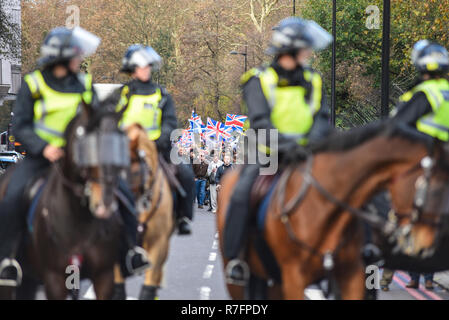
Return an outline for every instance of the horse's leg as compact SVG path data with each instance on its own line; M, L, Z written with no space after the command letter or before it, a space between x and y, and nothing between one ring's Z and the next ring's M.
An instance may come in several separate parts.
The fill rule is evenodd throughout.
M304 300L304 291L307 285L305 275L301 271L300 263L297 261L291 261L291 262L281 265L282 274L282 278L283 294L285 299L290 300Z
M125 280L122 276L121 272L120 267L117 263L114 267L114 293L112 299L113 300L126 300L127 297L126 292L125 284Z
M344 300L363 300L365 293L365 275L363 266L360 262L346 267L338 274L337 281L339 285L341 294L341 298Z
M363 261L361 256L362 236L360 228L357 228L358 224L354 223L351 228L347 229L350 233L354 234L350 241L346 246L342 248L338 256L339 263L336 266L336 280L340 289L341 299L348 300L360 300L364 299L366 289L365 286L365 278L366 278Z
M44 274L44 281L46 297L49 300L65 300L68 294L68 290L65 283L66 279L64 274L52 271L47 270Z
M268 288L268 292L267 297L268 300L283 300L284 298L282 290L282 285L278 284L274 284L273 286Z
M114 270L111 268L110 270L106 270L100 273L94 274L96 275L92 277L92 281L94 288L97 300L108 300L112 299L114 288Z
M35 300L38 286L39 285L37 281L26 276L24 276L22 280L22 284L17 288L17 300Z
M267 280L259 277L251 273L250 277L247 290L248 291L247 293L249 300L265 300L267 299L268 287Z
M163 275L163 268L168 255L170 236L170 234L161 234L157 240L153 242L149 241L145 241L144 245L144 249L149 253L149 258L152 263L152 267L145 272L145 280L143 285L139 296L139 300L152 300L157 299L157 291L161 283Z
M125 280L122 276L122 272L120 271L120 267L118 264L114 265L114 293L112 296L112 300L126 300L126 293Z

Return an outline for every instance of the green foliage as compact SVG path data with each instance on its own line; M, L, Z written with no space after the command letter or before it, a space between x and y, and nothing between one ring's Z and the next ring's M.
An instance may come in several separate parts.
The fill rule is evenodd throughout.
M338 0L337 5L337 56L337 125L345 128L371 121L378 117L380 105L381 60L382 46L382 0ZM449 0L412 1L398 0L392 1L391 34L391 49L390 72L392 99L396 100L412 83L416 74L410 62L410 55L413 44L420 39L429 39L440 43L449 48L449 41L447 33L447 26L449 22ZM315 21L331 32L332 22L332 11L331 0L316 0L306 2L302 13L304 17ZM323 73L327 89L330 95L331 49L318 54L314 66ZM380 29L367 29L366 24L369 15L365 9L371 5L376 5L380 11Z

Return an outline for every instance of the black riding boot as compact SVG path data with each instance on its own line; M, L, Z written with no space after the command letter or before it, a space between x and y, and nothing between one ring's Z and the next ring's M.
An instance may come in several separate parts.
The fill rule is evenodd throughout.
M226 275L228 283L243 285L249 280L249 269L246 263L238 257L243 248L245 243L250 215L250 193L255 180L259 174L259 165L248 165L242 170L240 179L237 183L231 198L230 204L227 213L224 231L224 256L230 260L226 268Z
M19 238L26 226L25 226L24 221L25 219L22 213L14 212L13 206L18 206L17 197L12 197L1 202L0 223L0 286L8 286L15 287L19 285L21 281L22 272L19 264L14 257L16 253L12 252L18 247Z
M14 250L19 244L21 235L26 231L26 202L23 196L27 185L33 178L42 174L49 166L49 162L42 158L34 158L30 157L25 159L16 166L12 175L4 197L0 204L0 286L16 286L21 282L22 271L20 266L14 258Z
M193 206L195 195L195 184L193 171L189 165L179 164L177 172L177 177L181 185L186 192L186 196L182 197L178 192L176 196L178 203L176 211L177 215L178 235L187 235L191 234L191 223L193 219Z

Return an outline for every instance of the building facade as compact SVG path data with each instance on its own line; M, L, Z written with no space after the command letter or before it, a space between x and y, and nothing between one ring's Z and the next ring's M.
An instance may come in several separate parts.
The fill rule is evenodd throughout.
M15 57L8 57L0 55L0 107L4 101L10 100L14 100L20 88L21 82L21 59L20 53ZM11 21L21 28L21 0L1 0L3 3L3 10L5 10L6 16L10 17Z

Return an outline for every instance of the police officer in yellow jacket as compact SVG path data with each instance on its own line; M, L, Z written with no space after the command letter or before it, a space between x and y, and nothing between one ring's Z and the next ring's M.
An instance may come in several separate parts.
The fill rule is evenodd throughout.
M171 134L177 127L177 120L174 101L165 88L157 84L152 81L152 72L159 70L162 64L162 59L153 48L137 44L129 47L124 56L122 63L122 71L131 75L132 80L123 86L122 91L122 98L118 108L128 104L120 125L125 128L134 123L140 124L147 132L149 139L155 141L158 150L162 155L166 162L170 162L171 141L170 138ZM177 206L176 204L178 230L180 235L187 235L191 233L191 222L193 218L194 184L194 177L191 167L180 163L177 168L177 177L186 193L185 197L177 193Z
M418 80L410 90L400 97L400 101L392 120L399 126L405 127L405 129L417 130L436 139L446 142L449 142L449 81L444 78L447 74L449 70L449 54L446 48L436 43L433 43L427 40L422 40L417 42L414 46L411 59L419 74ZM419 288L420 273L410 273L411 280L406 286L410 288ZM426 288L430 290L433 288L432 281L433 274L424 274ZM388 286L383 286L383 290L388 289Z
M271 65L251 70L242 77L244 101L248 109L248 115L251 128L257 130L278 129L278 146L271 145L270 141L258 141L258 150L264 153L276 153L282 158L288 153L306 146L310 143L327 135L331 128L329 120L322 79L319 73L307 66L313 51L326 48L332 42L332 37L316 23L296 17L292 17L282 20L274 30L271 43L267 53L275 56ZM224 256L230 260L226 268L226 275L228 283L244 285L249 277L248 268L239 256L243 251L248 228L250 192L251 187L259 173L259 165L248 164L244 168L239 181L232 196L230 206L228 210L224 234Z
M422 40L415 43L412 53L412 62L419 72L419 77L412 89L400 97L400 102L397 108L394 112L393 121L416 129L435 138L446 142L449 141L449 81L443 77L449 72L449 55L447 50L439 44L431 42L427 40Z
M96 97L92 84L92 79L90 75L80 73L80 67L84 58L94 53L100 42L99 38L79 27L72 30L62 27L53 29L47 36L41 48L41 56L38 62L39 69L25 76L14 107L13 131L16 137L23 145L27 151L27 156L17 167L13 173L4 198L0 204L0 285L14 286L18 275L18 263L10 264L11 260L5 258L11 255L12 249L25 224L26 209L24 204L23 197L26 185L35 177L42 174L50 167L51 163L58 161L63 155L62 147L66 144L63 135L66 127L75 116L82 98L86 103L91 103ZM126 264L125 259L131 259L128 264L139 269L149 266L144 250L135 246L135 236L137 225L136 218L130 213L119 210L127 227L128 235L124 234L124 251L121 255L123 260L122 265ZM126 270L128 274L137 270Z

